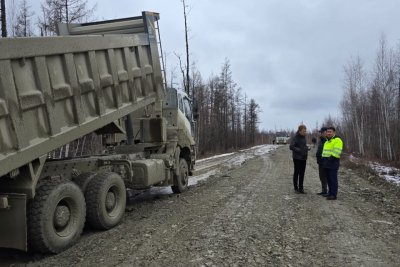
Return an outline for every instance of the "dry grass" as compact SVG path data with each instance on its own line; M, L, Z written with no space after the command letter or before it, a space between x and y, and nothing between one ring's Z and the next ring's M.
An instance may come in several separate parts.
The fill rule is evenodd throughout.
M368 161L364 161L359 159L355 160L349 160L349 156L344 156L341 162L341 167L352 170L355 173L362 179L367 181L376 188L380 191L392 196L392 199L397 199L398 202L398 196L400 196L400 187L395 185L392 183L379 176L377 172L373 170L371 166L368 165Z

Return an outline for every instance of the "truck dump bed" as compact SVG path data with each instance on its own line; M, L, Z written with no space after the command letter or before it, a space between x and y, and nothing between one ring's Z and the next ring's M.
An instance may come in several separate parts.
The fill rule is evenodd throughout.
M151 14L143 13L142 17L131 18L135 26L135 34L123 35L106 35L24 38L0 38L0 177L35 160L53 150L82 136L101 128L138 109L153 103L163 95L164 91L156 38L153 31L149 32L154 26ZM102 25L95 25L96 33Z

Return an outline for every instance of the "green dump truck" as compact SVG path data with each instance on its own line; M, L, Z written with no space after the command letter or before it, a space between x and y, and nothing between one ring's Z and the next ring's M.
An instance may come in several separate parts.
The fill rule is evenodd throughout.
M0 247L55 253L61 252L78 241L85 224L97 229L110 229L120 222L125 210L126 200L126 188L145 189L154 186L171 186L174 193L180 193L186 190L189 176L195 164L195 146L193 131L195 125L191 101L185 93L178 90L165 88L158 28L159 14L144 11L141 16L131 18L80 24L59 25L59 36L30 38L0 38ZM52 157L53 152L91 133L102 135L104 150L100 153L81 156Z

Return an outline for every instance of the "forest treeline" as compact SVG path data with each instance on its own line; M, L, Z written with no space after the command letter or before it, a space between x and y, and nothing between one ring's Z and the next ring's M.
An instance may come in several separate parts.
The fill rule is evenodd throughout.
M346 147L349 152L358 154L360 156L392 163L400 166L400 44L395 48L388 45L385 37L382 35L372 68L367 68L365 64L360 57L352 58L344 68L345 75L344 82L344 93L340 104L342 115L340 127L340 131L345 139Z
M257 144L267 142L266 133L260 133L258 128L260 108L258 103L252 98L248 99L242 88L234 81L229 60L227 58L222 66L219 75L212 75L204 82L199 71L194 71L191 80L190 93L194 101L198 115L197 122L197 126L199 150L200 155L219 152L231 151Z

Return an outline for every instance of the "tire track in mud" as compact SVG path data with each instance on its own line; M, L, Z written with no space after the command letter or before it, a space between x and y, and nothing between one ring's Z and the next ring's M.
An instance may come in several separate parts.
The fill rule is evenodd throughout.
M257 249L247 250L248 242L257 243L261 243L262 237L258 235L257 228L263 228L262 219L254 223L247 223L254 220L259 215L253 205L259 201L259 197L264 191L265 182L271 173L271 161L263 159L260 171L255 174L251 172L242 178L248 181L231 197L224 203L223 208L215 217L211 223L200 235L206 240L199 249L206 252L203 257L198 258L194 261L205 261L206 266L210 265L223 266L221 265L234 266L244 264L260 264L269 260L269 255L264 252Z
M181 213L177 221L169 221L166 225L172 225L174 231L168 231L168 227L162 227L158 229L164 233L164 240L169 240L171 245L169 246L168 251L173 252L175 257L171 257L168 253L164 253L157 256L157 262L162 262L162 265L174 264L178 266L200 266L204 264L211 264L210 259L215 258L215 254L219 254L225 258L228 256L223 254L224 249L210 249L210 243L227 243L228 240L234 240L240 228L240 224L236 223L243 217L247 217L252 214L244 212L248 206L250 206L251 199L247 199L251 192L257 189L257 183L252 175L258 174L260 161L255 162L245 163L258 167L252 169L250 176L248 170L240 176L241 168L233 170L218 177L214 177L205 181L198 187L193 188L191 196L183 198L186 208L190 208L193 210ZM146 250L157 245L153 245L164 241L158 240L154 240L142 245L137 254L142 255L133 260L127 261L131 264L155 261L154 257L144 255ZM214 228L222 231L214 235L207 230ZM227 250L232 251L232 244L227 244ZM223 238L223 240L215 240L218 236ZM235 173L235 178L230 174ZM233 205L237 208L232 209Z

